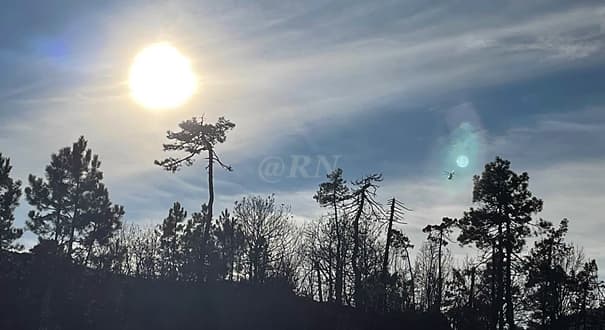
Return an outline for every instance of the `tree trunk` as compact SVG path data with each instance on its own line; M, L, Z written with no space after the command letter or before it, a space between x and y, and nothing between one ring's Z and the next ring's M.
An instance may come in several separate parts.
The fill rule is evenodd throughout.
M411 299L412 309L415 310L415 282L414 273L412 269L411 259L410 258L407 246L405 247L406 257L410 273L411 285Z
M361 300L361 273L358 265L359 247L359 221L363 210L365 199L365 191L361 191L360 196L360 200L358 209L356 215L354 219L354 243L352 257L352 266L354 274L354 295L356 307L360 307L363 303Z
M491 291L490 294L491 298L490 319L490 328L494 330L497 328L498 317L497 296L496 288L497 256L496 241L493 241L492 246L492 265L490 280Z
M473 310L474 304L474 295L475 277L475 267L472 267L471 270L471 280L469 294L469 306L471 310Z
M319 302L323 302L323 295L322 288L321 275L320 271L319 262L316 261L315 264L316 271L316 275L318 280L318 286Z
M389 252L391 241L391 237L392 226L394 218L395 203L395 199L393 198L390 210L390 216L389 216L387 233L385 251L383 258L382 271L383 280L383 284L386 285L386 276L387 278Z
M503 276L503 258L504 254L503 247L503 230L501 222L498 227L498 242L497 273L497 294L496 305L498 313L498 321L499 329L502 330L504 329L504 314L502 309L504 293Z
M87 248L87 251L85 259L83 265L87 266L89 259L90 261L90 256L92 252L92 249L94 245L94 240L92 241L90 241L90 243ZM93 231L95 231L97 226L94 222L93 225Z
M438 288L436 305L436 309L439 313L441 309L442 293L442 281L443 283L442 274L442 251L443 233L443 229L440 230L440 231L438 251L438 284L437 282Z
M335 288L333 272L334 267L333 266L334 255L332 249L332 243L330 240L328 248L328 263L327 276L328 286L327 297L327 301L332 301L332 300L334 296L334 288Z
M391 241L391 234L394 217L395 205L395 198L393 198L390 210L389 222L388 223L386 242L385 250L383 259L382 270L381 274L382 278L383 289L384 291L383 304L386 311L387 305L387 284L388 270L389 252Z
M231 225L231 229L229 255L229 267L228 280L233 281L234 266L235 252L235 232L234 230L235 226Z
M507 237L506 246L507 250L506 261L506 302L507 310L506 308L507 322L510 329L515 329L514 310L512 298L512 271L511 267L512 261L512 245L511 220L507 219L506 229L507 231Z
M78 209L79 199L79 188L80 186L79 181L76 186L74 206L74 211L71 223L69 240L68 247L67 255L70 260L72 260L72 255L73 245L75 233L76 221L78 221L79 213Z
M336 234L337 238L336 243L336 263L335 286L335 298L337 305L342 305L343 280L343 263L342 242L342 238L340 232L340 226L338 218L338 210L336 201L336 197L337 196L333 195L333 201L334 215L336 230Z
M206 274L206 263L207 245L209 234L213 213L214 194L213 183L213 169L214 155L212 147L208 145L208 188L209 196L208 203L207 207L208 207L205 221L204 226L204 230L202 239L201 254L201 258L200 281L204 281L204 278Z

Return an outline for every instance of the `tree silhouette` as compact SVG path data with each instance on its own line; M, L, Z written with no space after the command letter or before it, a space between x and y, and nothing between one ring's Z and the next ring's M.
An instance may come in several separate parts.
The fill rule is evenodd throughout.
M213 215L214 193L213 171L215 162L229 171L232 170L230 166L223 164L215 150L216 144L225 142L227 132L235 127L235 124L220 116L215 124L205 123L203 117L199 118L193 117L192 119L184 121L179 124L181 130L177 132L167 131L167 139L175 142L162 145L165 151L180 151L185 153L185 156L178 158L170 157L160 161L156 160L155 164L160 166L169 171L174 172L181 168L183 165L188 166L193 165L196 156L203 152L207 153L208 190L209 194L207 206L207 210L201 246L201 275L205 276L206 253L207 243Z
M427 225L423 230L423 232L428 233L428 240L432 242L438 246L438 253L437 260L438 264L437 285L437 289L436 300L434 304L435 311L440 311L441 307L443 292L443 288L442 255L442 248L447 245L450 240L449 235L452 231L452 227L456 224L456 220L450 218L444 217L439 225Z
M587 329L592 328L595 324L589 324L589 310L597 305L600 286L602 286L602 282L599 282L598 277L598 268L595 260L593 259L583 264L583 267L576 275L571 284L571 287L575 295L572 303L572 307L576 313L575 327L578 328ZM601 320L600 325L602 325L603 320Z
M182 276L190 280L196 279L201 281L203 277L202 274L202 243L204 229L206 222L207 214L208 210L207 205L203 204L200 212L194 212L191 217L183 224L181 226L180 232L182 233L181 240L183 256L183 272Z
M334 280L336 251L334 241L337 241L333 218L328 216L324 216L304 226L304 233L303 252L306 263L304 271L302 270L303 283L308 283L308 287L305 288L307 294L312 297L319 297L324 301L324 293L328 301L335 301L334 294L335 285ZM346 218L341 216L339 222L341 222L343 230L341 240L341 251L343 259L343 273L346 273L346 266L344 262L347 255L348 234L346 223ZM343 289L346 285L346 278L343 276ZM342 298L344 298L344 292Z
M157 238L157 232L155 227L145 227L135 224L127 226L124 234L124 238L123 242L126 247L126 257L125 255L126 268L130 271L126 274L138 278L142 278L146 279L155 278L159 271L158 266L160 264L158 256L160 250L159 241Z
M80 229L82 246L86 249L86 255L83 264L87 263L95 246L102 248L107 247L116 231L120 229L122 225L121 219L125 213L123 206L114 204L110 201L108 191L104 184L97 182L92 194L87 194L85 197L87 212L90 217L90 221ZM110 250L109 252L116 252Z
M409 282L410 286L410 290L406 293L410 296L406 298L407 308L404 308L404 310L410 310L414 311L416 307L415 290L416 292L415 278L414 269L413 269L410 255L409 250L415 247L414 246L409 239L402 231L396 229L392 229L391 232L392 246L394 250L402 252L406 263L410 278ZM401 275L404 277L405 274Z
M353 203L349 206L354 209L355 216L353 220L353 242L352 265L354 276L354 292L356 306L363 306L361 270L359 265L360 239L360 219L363 214L370 215L375 215L381 212L380 206L375 200L376 191L378 187L377 183L382 181L382 174L371 174L353 183L356 187L352 193Z
M97 155L93 155L91 149L87 149L87 142L83 136L70 147L63 148L56 154L51 154L51 162L46 168L44 178L39 178L33 175L29 176L29 186L25 189L27 200L36 209L30 211L27 227L43 239L51 239L56 241L60 252L73 259L74 255L73 251L75 243L84 248L77 252L91 251L93 242L106 243L108 238L119 228L120 219L124 212L122 207L112 204L109 198L107 190L101 182L103 175L99 168L101 164Z
M394 234L393 225L396 222L404 225L403 218L404 211L411 211L402 202L398 201L393 197L390 202L391 202L388 221L387 224L387 232L382 266L381 273L381 279L383 283L384 294L385 294L384 300L384 304L385 310L387 307L387 302L388 294L387 289L389 278L388 266L389 264L390 249L392 242L393 232Z
M244 246L244 238L242 229L242 225L238 222L236 218L231 216L228 210L225 209L220 216L214 230L214 236L216 237L219 249L221 254L221 258L226 266L227 270L227 277L229 280L233 280L236 269L239 265L238 262Z
M542 210L542 201L533 196L528 189L529 176L525 172L520 175L510 170L510 162L497 157L495 161L485 165L485 169L481 176L474 176L473 202L477 204L479 208L470 208L459 221L462 232L458 238L462 244L474 243L478 248L491 253L491 260L493 271L491 282L492 290L492 307L490 328L504 327L504 316L510 329L515 329L512 278L512 257L522 250L525 243L524 238L530 234L528 223L532 220L531 215Z
M528 274L525 285L528 290L528 296L532 313L532 324L543 329L548 329L561 326L560 322L566 311L564 305L567 286L572 278L565 272L564 263L568 255L573 252L573 247L564 241L565 236L568 230L568 219L563 219L560 223L558 228L554 227L552 223L543 220L539 221L539 228L544 236L541 240L537 241L527 257L525 270Z
M280 244L283 238L288 237L291 228L289 221L290 217L288 208L283 205L276 205L274 196L269 196L266 198L259 196L253 196L249 197L245 197L235 203L234 210L234 217L241 223L243 233L247 247L245 252L248 265L248 275L250 280L254 283L262 283L268 278L270 269L275 268L276 257L284 246Z
M13 245L14 241L22 236L23 230L13 227L14 217L14 210L19 204L19 199L21 195L21 181L12 179L10 175L12 168L10 164L10 158L2 156L0 152L0 250L18 246Z
M475 260L467 257L462 263L460 267L456 267L452 268L452 275L444 294L444 309L447 316L450 320L453 328L462 330L473 329L485 329L489 328L489 299L488 295L489 283L482 281L484 277Z
M188 152L182 159L169 158L155 163L171 171L193 164L196 156L208 152L209 202L188 217L180 202L175 202L159 226L122 225L123 207L113 204L105 187L98 156L93 154L84 138L52 155L43 177L30 176L25 195L33 207L26 225L40 237L30 254L9 252L22 230L13 228L14 210L18 204L21 183L11 177L10 159L0 156L0 291L13 303L0 308L0 328L21 328L18 319L39 328L85 328L95 325L120 324L135 329L141 317L157 319L149 305L159 304L168 312L170 325L187 328L187 310L216 310L228 304L235 310L251 310L243 319L270 319L282 317L296 328L325 328L327 318L337 320L328 327L389 328L411 324L429 327L444 320L453 329L601 329L605 315L604 283L599 280L596 260L586 258L581 249L565 241L569 223L565 218L556 226L542 219L534 223L531 217L542 209L542 202L528 190L529 175L512 172L509 162L496 157L474 181L473 206L459 219L444 217L440 223L423 228L429 238L421 244L413 267L409 250L415 247L402 229L405 204L390 198L387 213L375 199L381 174L365 176L348 187L339 168L328 174L313 197L327 214L300 227L294 223L288 206L276 203L275 196L249 196L235 202L233 209L225 209L216 220L212 218L214 161L228 169L218 158L214 148L234 125L221 118L216 125L194 119L181 124L181 132L167 134L174 143L165 145L163 149ZM448 245L454 228L460 228L460 245L474 244L482 252L474 258L455 263ZM207 315L201 318L209 326L231 328L229 322L216 321L223 313ZM323 316L312 327L306 314L293 321L288 318L292 310ZM531 234L536 238L530 251L522 250ZM186 302L193 305L168 304L164 301ZM319 307L309 300L329 303ZM272 311L269 318L259 310ZM303 295L310 299L299 299L293 295ZM270 304L255 306L266 299ZM40 310L39 317L29 311ZM34 316L32 321L20 315Z
M439 277L446 278L449 276L452 260L450 251L442 245L440 253L440 245L438 241L430 238L422 243L416 256L414 265L415 277L417 286L418 305L420 310L430 312L437 314L440 310L437 305L439 302L439 290L443 288L439 281Z
M335 277L335 299L337 304L342 304L342 296L344 284L344 257L343 250L344 231L343 222L339 217L339 208L342 202L349 198L349 190L342 176L343 170L339 168L327 175L327 181L320 184L319 189L313 197L322 207L331 207L336 239L336 247L335 258L336 262ZM316 266L319 268L319 264Z
M175 202L170 210L168 215L160 226L160 243L162 264L165 268L165 274L172 279L176 279L179 271L179 253L178 230L181 223L187 218L187 212L184 210L179 202Z

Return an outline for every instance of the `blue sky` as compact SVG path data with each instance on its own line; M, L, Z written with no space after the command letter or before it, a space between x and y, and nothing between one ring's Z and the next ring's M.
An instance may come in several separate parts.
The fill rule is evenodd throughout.
M397 197L415 210L409 214L407 231L417 243L424 237L420 229L444 216L457 217L471 204L471 175L479 173L484 163L499 155L512 161L513 169L530 172L530 188L546 202L542 217L554 221L570 218L570 239L585 248L586 253L605 265L602 222L605 211L605 92L605 5L597 1L486 2L482 1L357 1L265 1L261 2L217 1L109 1L102 4L80 1L3 1L0 22L0 151L11 157L16 175L25 181L29 173L41 175L51 153L85 135L94 152L99 153L113 201L125 205L127 222L159 223L175 200L180 200L192 212L207 198L201 163L173 175L153 165L153 160L163 158L164 130L176 128L177 122L204 113L210 120L224 115L238 125L221 148L222 159L234 166L234 173L217 173L218 208L230 207L233 201L247 194L276 194L279 201L290 205L298 222L314 218L322 213L311 197L322 177L288 174L293 157L307 157L315 167L317 159L337 159L349 181L374 171L385 174L379 198ZM129 98L127 84L128 67L138 50L156 41L169 41L191 59L200 79L200 90L188 104L172 111L152 112L140 108ZM260 175L264 160L277 157L285 162L285 173L269 182ZM23 225L28 206L24 201L18 211L17 225ZM455 158L462 154L469 156L469 167L457 168ZM456 169L456 179L448 182L441 172ZM23 241L29 246L35 238L27 233Z

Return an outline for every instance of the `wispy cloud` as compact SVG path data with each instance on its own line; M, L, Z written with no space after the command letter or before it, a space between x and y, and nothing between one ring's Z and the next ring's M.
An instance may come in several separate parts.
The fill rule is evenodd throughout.
M6 74L0 77L0 149L11 156L18 176L25 179L28 173L41 174L51 152L69 144L82 134L87 136L94 151L99 153L115 202L126 204L128 218L133 221L159 220L174 200L180 200L192 211L205 199L202 164L172 176L153 166L153 160L164 156L161 150L165 130L174 128L183 119L204 113L211 119L224 114L238 125L221 149L225 160L236 165L241 174L219 175L217 208L229 207L244 194L277 192L279 200L291 204L298 219L312 219L323 212L311 198L317 182L311 180L273 186L262 185L255 173L260 156L286 153L295 146L305 152L335 152L348 141L347 173L387 169L381 200L396 195L412 208L408 227L416 242L422 239L421 227L447 216L458 216L470 203L470 170L451 182L441 180L441 149L451 146L451 133L460 123L459 117L474 125L482 144L481 162L500 154L512 160L514 165L530 172L537 193L547 201L546 215L551 218L566 216L579 219L571 227L573 238L593 228L599 211L597 186L605 141L602 100L588 100L566 113L533 113L534 109L517 110L522 120L513 121L497 131L484 122L496 121L495 105L475 104L472 97L489 87L507 85L559 72L603 65L605 7L601 4L559 2L509 3L484 2L428 4L424 1L350 2L272 2L235 5L229 2L163 1L159 2L111 3L103 6L82 4L60 12L46 6L39 7L48 18L13 34L0 51L0 66ZM137 108L129 99L125 81L130 60L139 47L156 40L169 40L191 57L202 82L199 94L185 107L173 112L153 113ZM46 52L55 40L66 51L59 57ZM384 131L400 132L382 141L368 141ZM1 13L0 30L7 31L14 26ZM601 245L593 234L588 249L596 254ZM403 112L423 112L413 117L395 117ZM417 136L405 135L414 128ZM378 118L370 125L368 118Z

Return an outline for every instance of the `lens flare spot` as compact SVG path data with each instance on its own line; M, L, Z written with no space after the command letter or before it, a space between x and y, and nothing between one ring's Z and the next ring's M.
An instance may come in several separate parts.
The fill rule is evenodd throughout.
M459 155L456 159L456 163L458 167L462 168L466 168L469 164L469 160L467 156L463 155Z

